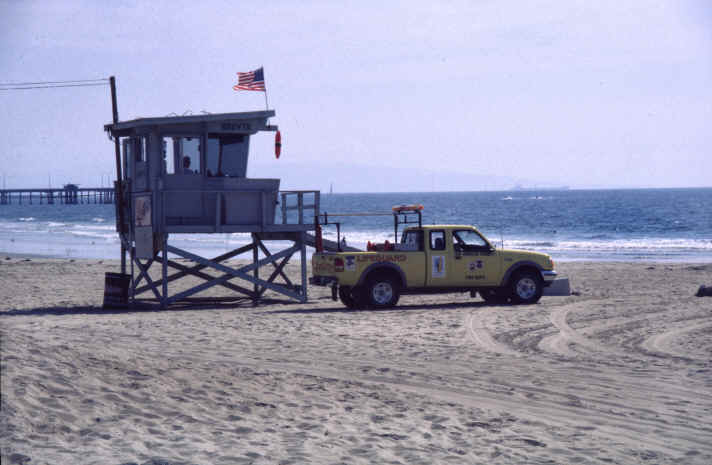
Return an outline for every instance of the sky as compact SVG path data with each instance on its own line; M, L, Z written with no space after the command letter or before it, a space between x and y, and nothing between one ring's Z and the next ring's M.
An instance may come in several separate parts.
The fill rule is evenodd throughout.
M390 1L146 2L0 1L0 84L116 77L120 120L155 116L264 110L266 96L260 92L235 92L236 73L264 66L268 104L278 114L270 122L281 127L282 158L274 159L272 132L252 137L249 177L281 177L282 186L351 192L426 191L505 189L518 184L527 187L615 188L712 186L709 166L712 137L712 4L706 0L634 1ZM112 120L109 86L53 89L0 91L0 180L6 188L58 186L72 181L86 187L106 185L115 177L113 144L102 130Z

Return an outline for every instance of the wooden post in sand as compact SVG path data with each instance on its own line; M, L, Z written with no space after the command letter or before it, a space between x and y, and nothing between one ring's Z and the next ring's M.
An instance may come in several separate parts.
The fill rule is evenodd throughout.
M119 137L114 136L115 148L115 154L117 181L115 185L116 194L118 231L121 238L121 273L126 274L126 247L123 239L124 233L123 229L124 221L124 210L122 190L122 178L120 152L120 144ZM115 77L110 75L110 82L112 105L113 124L119 123L118 114L115 78Z

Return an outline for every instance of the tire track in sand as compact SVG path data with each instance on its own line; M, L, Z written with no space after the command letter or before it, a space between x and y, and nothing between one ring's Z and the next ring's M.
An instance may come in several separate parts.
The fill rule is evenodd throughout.
M491 317L495 309L488 309L482 310L474 310L467 314L465 321L465 326L467 329L467 335L469 339L482 348L488 351L500 354L518 356L522 354L497 341L492 335L487 326L487 322ZM475 322L475 313L479 318Z
M705 317L690 319L680 323L668 330L650 337L641 343L640 347L646 351L657 354L663 354L686 359L705 362L709 362L709 353L706 357L703 355L699 358L688 352L683 352L674 348L676 340L690 333L699 331L701 332L708 328L712 328L712 322L704 320L709 320L710 316Z
M604 345L594 339L588 338L573 328L568 323L568 314L579 307L591 306L589 302L586 303L565 305L554 310L550 315L550 320L553 325L558 331L558 333L544 337L539 343L539 347L546 352L550 352L569 357L574 357L580 355L575 351L569 347L574 344L590 349L606 353L617 354L622 353ZM603 324L594 326L596 330L600 330L621 325L633 321L639 320L641 318L626 318L626 319L614 321L609 321ZM587 328L587 330L595 329L592 325Z
M712 454L712 445L699 434L699 425L661 422L648 418L641 418L635 408L625 415L587 405L568 404L549 398L528 400L524 402L508 393L462 387L455 387L430 381L417 381L402 377L383 374L365 374L351 366L325 367L314 360L308 361L293 359L289 362L261 360L238 360L231 358L199 357L196 361L219 363L249 367L258 370L270 370L344 381L381 385L397 390L447 402L456 402L462 405L488 410L493 410L528 418L533 418L551 425L567 426L576 429L596 430L596 434L616 443L625 443L634 450L643 442L649 448L671 455L683 454L691 450ZM658 433L663 426L665 430L664 436ZM181 358L193 358L182 353Z

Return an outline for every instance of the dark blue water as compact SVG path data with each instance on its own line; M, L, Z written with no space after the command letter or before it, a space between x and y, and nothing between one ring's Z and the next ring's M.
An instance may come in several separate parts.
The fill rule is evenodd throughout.
M423 204L423 223L474 224L499 247L532 249L549 253L557 260L603 260L712 261L712 189L692 189L590 190L438 193L321 194L321 210L331 213L372 212L390 212L392 206L402 204ZM118 240L114 231L114 207L110 205L1 205L0 210L0 251L74 257L118 258ZM392 216L340 218L343 232L350 244L362 247L367 241L392 240L393 230ZM206 254L220 253L247 243L249 236L242 234L217 234L213 235L182 235L172 238L188 249L197 249Z

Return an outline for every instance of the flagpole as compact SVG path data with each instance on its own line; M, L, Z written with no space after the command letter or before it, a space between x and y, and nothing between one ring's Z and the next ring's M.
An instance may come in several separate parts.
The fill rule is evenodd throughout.
M268 103L268 99L266 87L266 79L264 75L264 66L261 66L261 67L263 71L263 79L264 85L265 103L265 110L268 111L269 109Z

